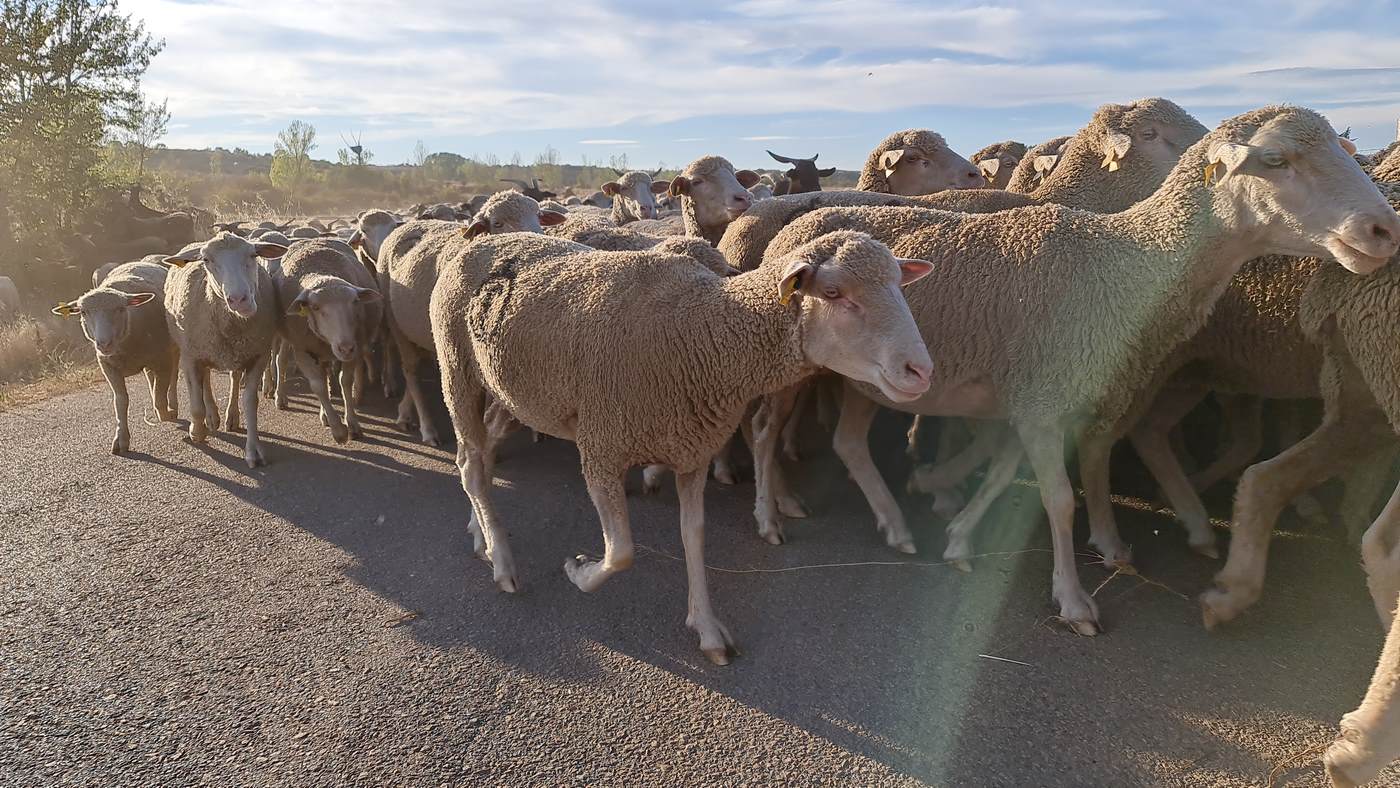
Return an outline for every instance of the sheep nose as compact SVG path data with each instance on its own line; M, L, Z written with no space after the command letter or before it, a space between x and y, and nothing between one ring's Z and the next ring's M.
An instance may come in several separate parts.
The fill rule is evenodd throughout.
M965 174L968 181L979 184L987 182L988 178L984 175L980 169L974 168L967 170Z
M1400 238L1397 238L1395 230L1377 222L1372 225L1370 233L1376 242L1390 246L1393 249L1400 248Z
M341 342L336 345L336 352L343 358L352 357L356 349L356 344L352 342Z
M225 299L230 309L238 313L246 313L252 311L252 301L250 297L246 295L230 295Z
M905 364L905 372L920 382L926 388L931 384L932 362L910 362Z
M746 209L752 204L752 197L747 194L743 195L736 195L732 198L736 204Z

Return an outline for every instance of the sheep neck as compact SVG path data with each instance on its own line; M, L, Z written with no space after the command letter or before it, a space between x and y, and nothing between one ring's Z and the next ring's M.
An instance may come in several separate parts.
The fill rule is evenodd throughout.
M817 368L807 360L803 351L802 310L800 300L783 305L778 298L780 271L772 266L763 266L755 270L723 280L718 301L706 309L708 330L704 335L713 345L711 352L731 360L713 369L709 386L726 393L740 406L745 406L754 399L790 386L811 374Z
M681 209L685 235L703 238L713 246L718 246L727 226L728 222L713 226L702 225L696 212L694 202L688 195L682 195L681 200Z

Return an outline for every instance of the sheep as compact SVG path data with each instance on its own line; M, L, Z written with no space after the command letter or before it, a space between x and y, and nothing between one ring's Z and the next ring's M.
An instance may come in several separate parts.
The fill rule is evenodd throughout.
M111 454L122 455L130 450L129 399L125 378L144 370L153 404L160 421L173 421L177 417L178 405L177 381L178 353L167 326L163 299L167 270L163 265L144 262L134 262L115 267L100 284L74 301L62 303L52 309L54 315L79 317L84 335L92 342L99 367L112 390L116 429L111 448Z
M1060 136L1044 142L1028 150L1016 167L1004 188L1009 191L1020 193L1031 193L1049 173L1053 170L1071 137L1067 136Z
M380 293L384 297L386 321L398 355L407 391L399 406L396 425L405 432L410 430L416 417L422 442L434 446L443 444L428 411L426 397L418 380L417 369L425 352L431 353L434 346L428 319L428 304L441 264L460 255L467 244L480 236L517 232L541 233L543 223L556 224L566 218L554 212L540 212L534 200L517 191L495 193L487 202L471 225L425 220L410 222L392 231L381 245L377 278Z
M505 592L520 589L512 557L489 493L495 449L482 418L488 393L528 427L577 442L584 478L603 525L605 553L601 562L579 556L564 563L568 578L587 593L630 565L633 556L622 481L630 466L661 463L676 470L689 589L687 625L698 633L702 652L713 664L728 664L735 642L711 608L703 558L703 491L707 461L731 436L752 399L792 384L822 366L879 386L895 399L911 399L927 387L931 364L898 288L929 272L926 262L896 259L886 248L857 233L838 233L816 241L755 272L723 279L679 257L655 252L601 253L561 239L520 235L486 238L467 250L459 265L444 269L430 301L431 323L457 443L461 483L471 502L474 548L492 564L493 581ZM626 339L640 334L655 340L640 344Z
M901 195L929 194L947 189L976 188L985 186L985 179L981 171L966 159L951 151L941 135L926 129L909 129L889 135L870 153L858 179L856 190Z
M1053 587L1064 620L1083 635L1099 632L1097 607L1078 581L1072 541L1073 499L1062 452L1066 435L1097 440L1121 419L1164 357L1204 323L1214 301L1243 262L1261 253L1328 254L1357 274L1375 271L1400 245L1400 217L1384 202L1321 116L1303 108L1267 107L1231 119L1186 151L1156 194L1118 214L1101 215L1050 204L988 215L958 214L915 208L828 208L803 217L779 234L764 257L770 260L832 230L866 231L896 251L945 262L906 294L939 366L936 385L915 403L896 403L868 386L847 382L835 448L868 498L890 545L907 550L913 547L903 516L870 460L867 432L879 403L917 414L1009 419L1040 481L1043 504L1050 517L1055 567ZM949 525L949 561L965 561L971 556L961 515ZM1015 458L1015 447L1002 447L997 459Z
M1388 632L1375 672L1360 707L1342 717L1340 735L1322 756L1325 770L1334 788L1354 788L1370 782L1388 764L1400 757L1400 618L1394 617L1387 621Z
M118 262L109 262L97 267L93 272L91 277L93 286L95 288L99 287L106 276L119 266L125 264Z
M1400 288L1395 263L1367 277L1341 277L1333 265L1320 268L1309 281L1298 308L1300 329L1322 349L1319 385L1324 404L1324 421L1309 435L1272 459L1248 467L1236 488L1233 535L1226 564L1216 576L1213 587L1199 596L1204 624L1208 629L1237 618L1262 594L1270 532L1280 512L1293 497L1383 449L1394 446L1400 426L1400 386L1393 366L1397 361L1390 313ZM1362 538L1362 554L1374 600L1382 620L1388 620L1400 586L1400 560L1393 551L1396 513L1390 504ZM1400 206L1400 187L1391 187L1392 202Z
M1379 181L1390 182L1400 182L1400 140L1378 153L1374 159L1375 163L1371 170L1372 177Z
M640 171L625 172L615 169L618 179L602 184L601 191L612 198L611 220L618 226L641 219L655 219L658 212L655 195L669 191L669 182L652 180L661 170L650 174Z
M445 204L438 204L416 212L416 219L423 220L455 221L460 218L458 211L452 206Z
M346 245L337 241L314 240L297 244L283 257L272 278L280 304L285 305L281 334L294 354L295 360L320 403L322 422L328 426L336 443L342 443L363 436L355 409L363 378L363 364L383 321L381 298L373 278ZM332 359L341 362L340 387L346 412L344 423L331 402L327 381Z
M815 164L818 154L805 160L778 155L769 150L768 155L778 162L792 165L785 175L790 184L786 193L793 194L822 191L819 178L829 177L835 174L837 168L818 169Z
M256 262L256 258L280 258L289 251L283 245L249 241L225 232L165 260L177 269L168 274L165 291L166 322L180 353L180 370L186 380L191 410L189 433L190 441L201 445L218 425L217 410L213 408L208 376L210 368L231 371L236 390L241 376L241 404L246 416L245 461L250 469L267 463L257 433L257 389L278 325L276 294L269 272ZM231 390L225 428L233 431L238 425L238 406Z
M717 246L730 222L742 215L752 205L753 199L746 190L759 180L757 174L749 170L737 170L724 158L717 156L704 156L692 162L671 181L668 193L680 199L684 235L700 237Z
M977 166L984 176L987 188L1005 189L1014 171L1026 154L1026 146L1022 143L1014 141L1002 141L985 147L972 155L969 160Z
M770 198L774 196L774 188L775 184L773 178L770 174L764 173L760 175L760 181L747 189L756 201Z
M287 236L292 239L307 239L318 238L322 236L325 231L309 226L303 226L292 229Z

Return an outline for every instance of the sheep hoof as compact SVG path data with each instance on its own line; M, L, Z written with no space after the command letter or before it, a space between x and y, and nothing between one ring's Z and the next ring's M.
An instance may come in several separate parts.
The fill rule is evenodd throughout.
M289 410L289 399L283 396L279 396L276 400L275 406L276 404L277 409L285 411L285 410Z
M336 443L342 445L348 443L351 437L350 431L343 425L338 424L331 427L332 436Z
M444 444L443 440L435 434L427 435L422 436L422 442L427 445L437 448L442 448Z
M125 436L118 434L114 439L111 449L112 455L120 456L126 453L129 449L129 436Z
M1217 560L1220 556L1218 548L1214 541L1206 544L1190 545L1191 549L1198 554L1213 560Z
M912 541L902 540L889 545L897 551L906 554L916 554L917 551L915 546Z
M737 484L737 480L731 469L726 468L722 469L717 468L713 476L718 483L731 486Z
M1084 621L1066 620L1067 625L1077 634L1086 637L1094 637L1101 631L1095 621Z
M759 536L770 545L779 546L785 544L785 539L780 524L773 523L759 529Z
M723 648L718 648L702 649L705 656L711 663L717 666L726 666L730 664L731 660L730 648L727 646Z
M784 446L783 451L783 455L790 461L795 463L800 461L800 453L796 446Z
M253 469L262 466L266 466L267 462L260 448L245 452L245 460L249 469Z
M952 559L948 561L949 566L963 573L968 574L972 573L972 567L969 561L965 559Z
M513 594L519 592L519 584L513 575L508 575L496 578L495 583L500 591Z
M399 419L394 422L395 429L405 433L410 433L414 431L417 425L410 420L404 419Z
M1231 621L1239 615L1243 607L1234 600L1235 594L1218 586L1202 593L1199 600L1202 610L1203 625L1209 631L1214 629L1221 624Z
M800 519L808 517L808 513L802 501L795 495L777 496L777 506L779 511L783 516L791 518Z

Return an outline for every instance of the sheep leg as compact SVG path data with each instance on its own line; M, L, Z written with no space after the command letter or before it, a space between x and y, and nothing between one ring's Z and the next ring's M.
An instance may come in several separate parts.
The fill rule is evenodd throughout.
M1312 434L1272 459L1253 465L1243 474L1237 487L1232 538L1225 567L1215 576L1215 587L1201 594L1203 622L1207 629L1235 618L1258 599L1262 592L1270 534L1280 513L1298 494L1342 471L1358 456L1364 456L1393 438L1382 417L1375 409L1357 406L1355 413L1330 414Z
M1112 569L1130 566L1132 561L1131 548L1122 541L1113 512L1110 484L1110 456L1115 440L1111 432L1106 431L1082 437L1078 450L1081 481L1090 529L1089 544L1096 549L1103 558L1104 565Z
M731 436L714 456L712 460L714 478L718 483L726 485L736 485L738 480L731 456L733 438Z
M363 365L357 362L342 366L340 374L340 383L345 411L345 420L348 430L348 439L363 438L363 434L356 410L356 398L355 394L357 378L363 377Z
M193 443L200 444L205 442L210 431L208 410L212 398L206 398L205 377L208 373L191 360L183 359L181 366L185 378L190 407L189 438ZM217 420L216 413L213 420Z
M393 373L394 363L395 345L387 336L382 344L382 365L381 376L384 398L391 401L398 392Z
M426 444L440 448L443 442L433 423L427 400L418 377L418 367L422 359L422 353L408 341L396 335L402 371L405 380L406 394L400 405L397 424L401 430L408 432L411 428L411 422L405 417L409 415L406 405L411 402L418 419L421 441Z
M1279 442L1281 446L1290 446L1298 442L1306 432L1303 426L1304 412L1300 400L1282 403L1278 419ZM1319 500L1309 490L1301 493L1291 502L1295 512L1306 521L1324 525L1329 524L1329 517Z
M171 362L167 360L158 367L147 371L150 378L152 402L160 421L173 421L176 417L176 403L172 396L173 386L172 377L175 371Z
M842 401L833 441L836 452L862 491L876 517L878 530L884 532L888 544L903 553L915 553L915 547L900 507L874 464L869 448L869 430L880 406L849 386Z
M203 397L206 407L205 423L209 432L216 432L219 428L220 420L217 400L214 395L212 387L212 370L206 367L202 370L202 378L201 378Z
M241 397L246 425L245 444L245 461L250 469L266 465L266 459L261 447L258 431L259 386L265 366L269 363L269 358L266 354L259 356L250 369L236 372L233 379L235 384L241 383Z
M1160 395L1148 415L1137 424L1129 435L1137 453L1159 484L1176 516L1186 529L1190 548L1200 554L1213 559L1219 557L1215 536L1205 506L1183 470L1178 456L1171 448L1169 435L1174 422L1175 411L1187 412L1205 395L1203 391L1197 398L1194 392L1180 398L1174 407L1164 408L1166 418L1160 420L1156 406L1164 400Z
M630 567L634 558L634 550L627 509L624 487L620 478L614 474L593 472L586 458L584 463L587 488L600 518L604 542L604 557L599 561L582 555L566 560L564 570L571 582L584 592L595 591L612 576Z
M795 462L799 460L798 435L803 415L810 403L813 395L814 385L808 384L800 387L790 411L781 427L781 437L783 454L790 460Z
M643 478L643 492L648 495L659 493L661 486L662 479L667 468L661 465L648 465L643 468L642 474Z
M972 441L959 452L953 452L954 429L960 420L944 418L940 430L937 460L933 463L925 463L916 467L910 475L909 490L936 496L932 510L940 517L951 518L963 509L963 502L957 488L979 467L994 456L1005 428L1002 423L980 422L974 427L971 422L962 422L972 430Z
M273 340L273 345L269 355L270 360L264 372L262 380L262 393L265 398L271 399L275 396L277 387L277 367L276 360L279 354L280 347L283 341L279 336Z
M174 421L178 419L179 406L178 387L180 364L179 352L177 348L172 348L170 357L167 367L167 387L166 392L169 420Z
M1339 507L1339 512L1349 543L1358 545L1377 514L1375 506L1384 490L1393 488L1395 481L1395 462L1397 458L1397 446L1391 446L1352 469L1344 477L1344 491Z
M1093 599L1083 588L1078 576L1073 544L1074 494L1065 466L1063 430L1057 427L1037 428L1019 424L1017 429L1040 486L1042 501L1050 522L1054 565L1052 585L1054 598L1060 605L1060 616L1077 634L1095 636L1099 630L1097 607Z
M839 410L842 400L842 394L843 380L832 376L816 378L812 384L816 391L817 415L818 422L825 430L832 430L839 417Z
M1203 469L1191 475L1190 480L1193 488L1199 492L1204 492L1225 479L1235 477L1257 457L1262 447L1262 420L1263 400L1257 397L1242 395L1216 395L1222 405L1224 418L1229 430L1229 437L1224 451L1212 462Z
M129 394L124 377L113 367L104 361L99 363L100 370L107 381L112 391L116 425L115 435L111 447L111 453L115 455L122 455L129 451L130 445L129 418Z
M1388 634L1374 674L1365 696L1357 709L1344 715L1340 724L1340 735L1323 756L1325 768L1333 786L1359 786L1370 781L1388 764L1400 755L1400 624L1390 621Z
M727 665L737 653L732 636L713 611L708 588L703 554L704 542L704 506L703 493L706 479L704 469L676 473L676 484L680 507L680 522L688 582L688 610L686 624L700 636L700 647L706 658L716 665Z
M295 361L295 354L290 342L283 341L275 359L275 406L281 410L287 410L289 404L288 399L289 395L288 384Z
M313 392L319 403L322 423L328 426L336 443L345 445L350 439L351 435L331 401L325 370L318 361L308 353L298 349L294 356L298 367L307 379Z
M235 432L240 429L241 414L239 408L239 397L242 386L243 373L239 370L233 370L229 372L230 386L228 396L228 403L225 418L225 431Z
M760 537L770 544L781 545L785 542L775 486L782 483L776 476L780 464L777 454L777 444L786 424L797 420L797 408L801 400L801 393L811 388L800 384L764 397L753 417L754 462L755 476L755 517Z
M1001 436L1000 444L996 446L993 459L985 478L964 509L955 516L947 527L948 544L943 557L957 569L966 572L972 571L969 561L972 555L970 536L993 502L1008 488L1015 477L1015 472L1024 453L1015 433L1010 430L989 430Z
M1400 486L1397 486L1376 521L1364 534L1361 544L1361 553L1367 577L1367 584L1383 626L1387 626L1394 616L1397 600L1400 595Z

